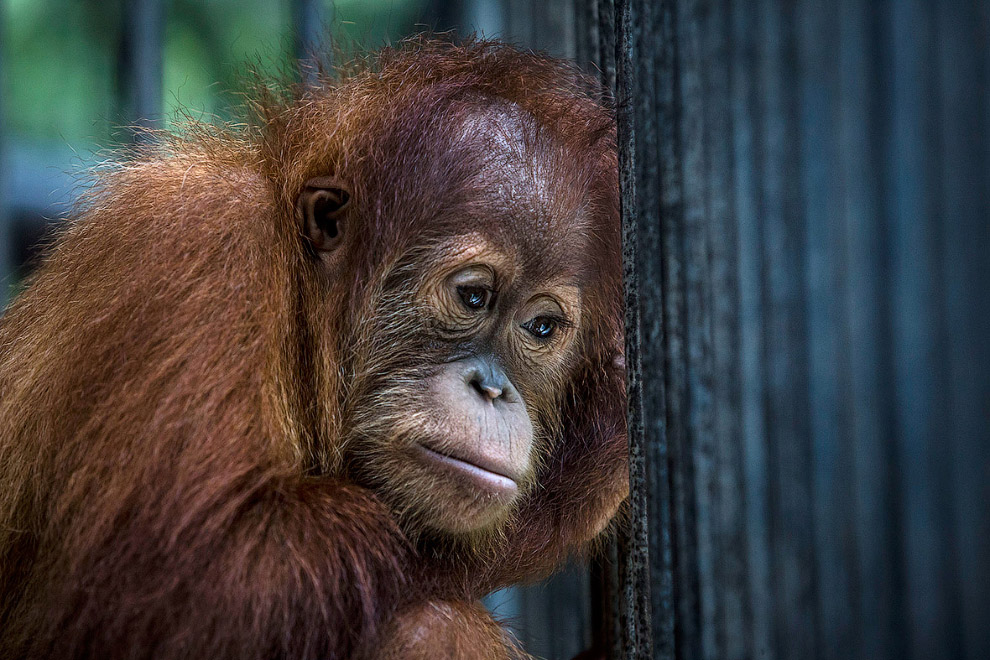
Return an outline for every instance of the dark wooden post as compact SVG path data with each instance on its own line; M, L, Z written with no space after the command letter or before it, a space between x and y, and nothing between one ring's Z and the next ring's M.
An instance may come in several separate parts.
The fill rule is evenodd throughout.
M700 659L978 659L990 657L990 387L990 14L987 3L781 0L615 0L616 79L623 200L632 466L632 526L617 548L619 637L613 657ZM612 1L597 4L604 44Z

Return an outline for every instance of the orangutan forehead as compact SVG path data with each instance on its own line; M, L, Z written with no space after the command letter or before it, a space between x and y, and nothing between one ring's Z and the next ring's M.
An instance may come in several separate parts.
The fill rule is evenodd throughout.
M525 223L528 235L553 234L559 228L567 227L568 233L582 233L585 223L583 192L587 185L581 170L567 154L565 146L550 128L541 125L535 117L514 103L503 100L494 100L476 107L461 115L460 125L453 133L454 146L464 149L477 164L472 187L504 212ZM549 235L550 240L559 240L556 236Z
M394 163L389 169L401 178L401 185L381 193L386 202L397 199L396 190L408 195L392 215L397 221L421 228L417 234L430 243L428 236L448 237L469 234L484 236L488 244L516 257L528 273L568 270L585 255L591 222L588 199L589 168L584 165L585 155L571 153L564 140L525 108L506 100L472 95L436 103L432 117L414 113L393 127L404 139L388 142L406 147L406 151L383 156ZM409 151L408 144L415 144L418 148Z
M454 142L471 143L488 148L492 152L503 154L511 154L519 159L523 158L539 127L535 118L517 104L503 99L482 99L473 97L466 102L470 104L457 114L459 118L458 130L454 132Z
M524 177L532 179L547 162L547 151L560 148L547 134L547 130L529 113L516 104L502 99L490 99L483 103L479 103L457 113L458 125L452 132L452 146L472 152L480 159L479 178L495 181L513 176L517 178Z
M434 242L431 251L435 256L434 263L438 271L451 271L472 263L484 264L494 269L499 276L514 279L521 277L532 283L541 284L552 282L558 286L580 289L585 285L586 265L583 257L586 246L580 235L571 235L565 239L566 245L553 245L548 243L538 247L521 242L505 232L479 231L470 231L459 235L442 237Z

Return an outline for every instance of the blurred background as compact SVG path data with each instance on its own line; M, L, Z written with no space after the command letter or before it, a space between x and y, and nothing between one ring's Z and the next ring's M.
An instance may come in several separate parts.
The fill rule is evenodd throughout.
M8 298L46 225L64 214L78 192L76 174L107 156L107 149L132 139L128 126L144 123L166 127L185 117L233 119L248 64L271 73L286 72L296 56L328 40L344 50L374 48L426 29L507 37L520 44L542 48L564 56L573 52L573 17L562 2L521 2L510 0L222 0L3 0L0 4L0 130L2 241L0 245L0 303Z

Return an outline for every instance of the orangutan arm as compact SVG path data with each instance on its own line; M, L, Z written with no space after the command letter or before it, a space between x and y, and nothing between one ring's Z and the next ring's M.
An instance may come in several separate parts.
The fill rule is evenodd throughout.
M265 658L347 658L372 646L405 593L408 549L389 512L366 490L338 483L248 475L227 486L224 492L171 493L150 484L146 492L151 501L121 500L113 529L75 529L63 542L72 555L59 572L52 568L47 575L55 576L10 625L4 645L19 658L207 658L211 660Z
M435 601L431 600L409 606L398 613L383 635L381 644L371 657L378 660L528 660L530 656L518 648L510 634L498 624L479 602L463 600Z

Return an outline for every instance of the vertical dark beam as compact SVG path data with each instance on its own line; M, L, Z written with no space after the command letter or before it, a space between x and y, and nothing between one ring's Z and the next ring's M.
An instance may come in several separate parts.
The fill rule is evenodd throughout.
M435 32L444 32L452 30L459 30L463 16L461 0L427 0L421 19L426 28Z
M851 386L849 354L849 327L845 314L848 265L845 252L846 239L842 200L846 184L840 165L840 141L833 139L839 129L840 73L834 62L835 43L819 38L822 34L837 34L839 29L839 6L810 0L798 3L796 19L799 66L801 70L799 116L803 138L801 142L803 209L806 227L804 248L806 281L810 412L814 535L817 579L817 627L829 631L821 636L818 651L823 659L842 660L856 653L859 615L856 586L855 490L849 488L847 475L853 474L854 446L851 433L851 402L845 394Z
M838 73L831 61L834 46L816 36L837 31L836 8L832 3L798 2L797 15L798 64L805 74L800 80L798 117L802 125L801 156L803 164L800 181L803 201L806 306L808 337L810 431L813 463L812 478L817 555L815 567L819 577L821 625L827 625L831 633L821 639L820 653L822 658L846 658L851 650L855 612L850 583L856 573L849 560L854 556L854 548L844 546L853 539L849 529L853 507L851 490L844 486L841 475L851 473L851 446L848 435L849 401L841 394L848 390L848 354L840 347L849 344L840 304L844 296L846 267L842 252L841 193L844 181L838 176L836 144L832 139L837 129Z
M990 347L990 5L956 0L944 2L664 0L645 7L632 2L631 45L619 48L620 115L623 171L624 211L639 224L626 265L636 286L630 351L636 350L646 480L633 484L646 490L652 575L667 576L651 583L653 642L661 658L976 659L990 654ZM620 546L625 655L638 651L636 555L642 547ZM636 39L654 26L652 59ZM622 94L629 73L637 83ZM669 543L654 553L657 537Z
M746 597L745 565L739 561L743 529L738 403L731 401L735 363L733 326L737 307L734 285L735 245L730 175L731 153L728 113L722 112L729 83L726 53L728 21L727 2L706 0L683 0L675 4L671 22L675 52L671 65L676 68L674 101L678 107L679 127L674 154L678 164L680 185L673 198L679 201L680 213L664 213L665 224L680 224L682 351L680 421L683 450L675 469L682 473L686 500L678 535L687 538L679 555L682 579L683 642L678 649L680 658L721 659L745 654L746 631L741 611Z
M807 360L807 301L803 290L806 231L801 205L802 200L800 147L802 138L797 121L799 87L794 6L777 0L763 0L757 8L758 67L755 73L761 87L760 202L759 215L764 228L762 245L764 305L763 358L766 366L764 412L766 420L769 479L768 500L771 519L771 549L776 645L781 658L817 658L820 646L817 613L813 520L811 493L811 458Z
M947 350L949 391L948 417L953 438L947 453L954 524L956 573L960 582L961 656L970 659L990 657L990 508L990 376L986 370L990 364L990 183L990 5L953 0L937 4L936 16L940 88L939 111L941 119L942 170L937 184L943 198L942 234L943 300L949 333Z
M899 438L904 520L905 589L911 657L936 660L962 657L958 631L960 586L954 557L958 550L952 504L950 450L954 429L949 413L951 392L947 369L949 331L945 310L944 222L960 220L947 218L938 182L945 167L941 127L945 123L937 100L942 92L937 65L941 47L933 4L913 0L891 4L889 17L893 68L890 98L891 136L887 161L893 289L892 307L896 421Z
M856 566L855 573L857 640L849 657L888 660L907 657L904 611L901 512L898 502L900 462L893 415L895 381L891 347L891 258L888 242L888 201L882 190L888 134L890 53L886 16L889 3L872 0L844 0L840 5L841 20L838 34L839 106L839 168L844 174L842 204L847 290L844 305L848 326L850 435L854 448L850 487L855 495Z
M614 660L649 659L651 645L649 611L641 599L648 585L644 574L649 561L647 535L648 518L642 382L641 325L638 270L638 235L639 227L636 170L636 129L634 108L636 84L633 72L635 64L635 43L632 34L631 0L616 0L600 6L602 34L615 34L615 93L618 130L617 134L623 254L623 275L625 303L625 359L627 374L628 412L627 416L630 470L630 522L618 539L617 566L617 587L619 597L618 632L621 637L613 652Z
M615 15L615 80L623 225L623 254L626 303L626 349L631 488L631 526L618 545L621 642L618 658L677 658L680 640L676 627L679 598L675 590L676 525L672 510L672 456L669 443L667 383L663 376L670 347L667 334L670 330L664 287L664 261L671 245L662 221L671 209L668 185L679 186L676 177L671 185L664 177L677 168L676 159L662 156L675 143L667 130L677 125L676 111L665 91L671 88L664 76L672 70L668 47L671 42L661 40L665 17L670 16L670 6L642 0L616 1L613 12L608 2L599 5L599 24L602 35L612 34L610 22ZM606 60L603 72L607 82L613 74Z
M642 366L642 403L646 510L649 516L647 524L648 578L639 588L646 588L652 621L649 630L655 658L672 659L678 656L683 638L679 615L684 602L680 592L684 582L678 579L683 569L680 551L684 538L678 531L683 491L676 489L683 475L675 461L681 446L675 446L677 428L671 428L669 413L672 397L668 368L672 337L677 342L678 330L670 317L672 301L664 284L669 273L671 250L671 227L679 227L681 168L673 155L679 146L678 109L674 101L677 80L671 75L676 57L676 40L669 39L674 2L634 1L629 15L632 65L621 74L632 78L636 85L630 102L635 130L635 181L637 261L641 322L640 347ZM621 75L617 56L616 81Z
M643 410L641 336L638 267L638 211L636 168L636 131L633 94L636 88L633 72L635 57L630 0L616 0L610 11L603 12L602 32L616 34L615 60L616 64L615 90L617 110L623 253L623 276L625 295L625 355L627 374L629 460L630 464L630 521L628 530L620 537L618 548L619 632L622 636L620 646L616 649L621 659L649 659L651 650L649 610L642 598L648 585L645 573L648 562L647 528L648 522L645 448ZM608 24L609 19L615 20L614 27Z
M320 66L330 65L332 54L329 49L331 45L330 30L330 17L326 0L292 0L293 47L295 56L300 63L302 76L312 80Z
M733 138L737 127L731 111L737 62L731 0L718 0L709 3L695 2L685 16L695 17L698 44L690 50L702 77L701 91L694 96L700 101L704 161L701 168L686 176L703 179L703 198L696 202L704 205L705 213L693 223L695 233L707 233L708 255L697 253L696 259L709 267L693 269L708 274L707 301L710 327L706 349L712 354L702 362L706 379L707 415L711 415L709 437L702 436L698 492L711 494L707 501L710 512L698 518L709 523L698 528L710 537L699 544L709 546L710 558L700 564L700 579L702 626L702 657L711 660L741 660L762 655L753 652L754 623L749 599L752 573L746 559L747 531L743 430L740 312L739 237L735 175L737 161ZM704 512L706 498L701 496L698 507Z
M5 115L6 107L4 103L3 90L6 86L6 72L4 68L5 58L3 35L6 31L6 10L0 4L0 314L8 304L15 267L13 253L12 229L10 219L7 186L7 175L8 169L5 165L6 149Z
M656 174L642 185L659 188L657 227L657 270L651 281L662 291L656 313L663 323L662 346L650 374L656 379L663 378L665 427L669 480L669 506L671 510L671 528L674 607L674 643L678 657L694 660L698 657L698 576L693 441L688 421L690 411L687 350L689 337L686 303L686 256L684 131L683 76L680 27L677 18L681 2L666 0L653 5L653 19L643 24L653 26L656 56L653 72L656 100L655 115L647 120L658 134L654 157L657 162Z
M769 458L765 441L767 430L763 407L765 392L766 369L762 356L765 299L763 287L764 265L761 257L765 231L761 221L759 184L761 173L759 152L762 135L759 121L760 115L761 89L753 74L759 60L758 45L757 16L750 3L734 1L731 7L731 47L728 54L732 61L729 104L732 123L733 165L732 180L738 242L737 265L739 312L739 396L741 412L741 443L743 464L746 540L738 552L744 552L748 573L750 623L748 656L773 660L778 657L773 641L774 634L772 581L774 571L771 560L770 532L772 524L768 503L769 481Z
M124 3L122 28L117 60L118 92L123 119L139 128L152 128L160 125L163 112L163 62L165 11L163 0L133 0Z

